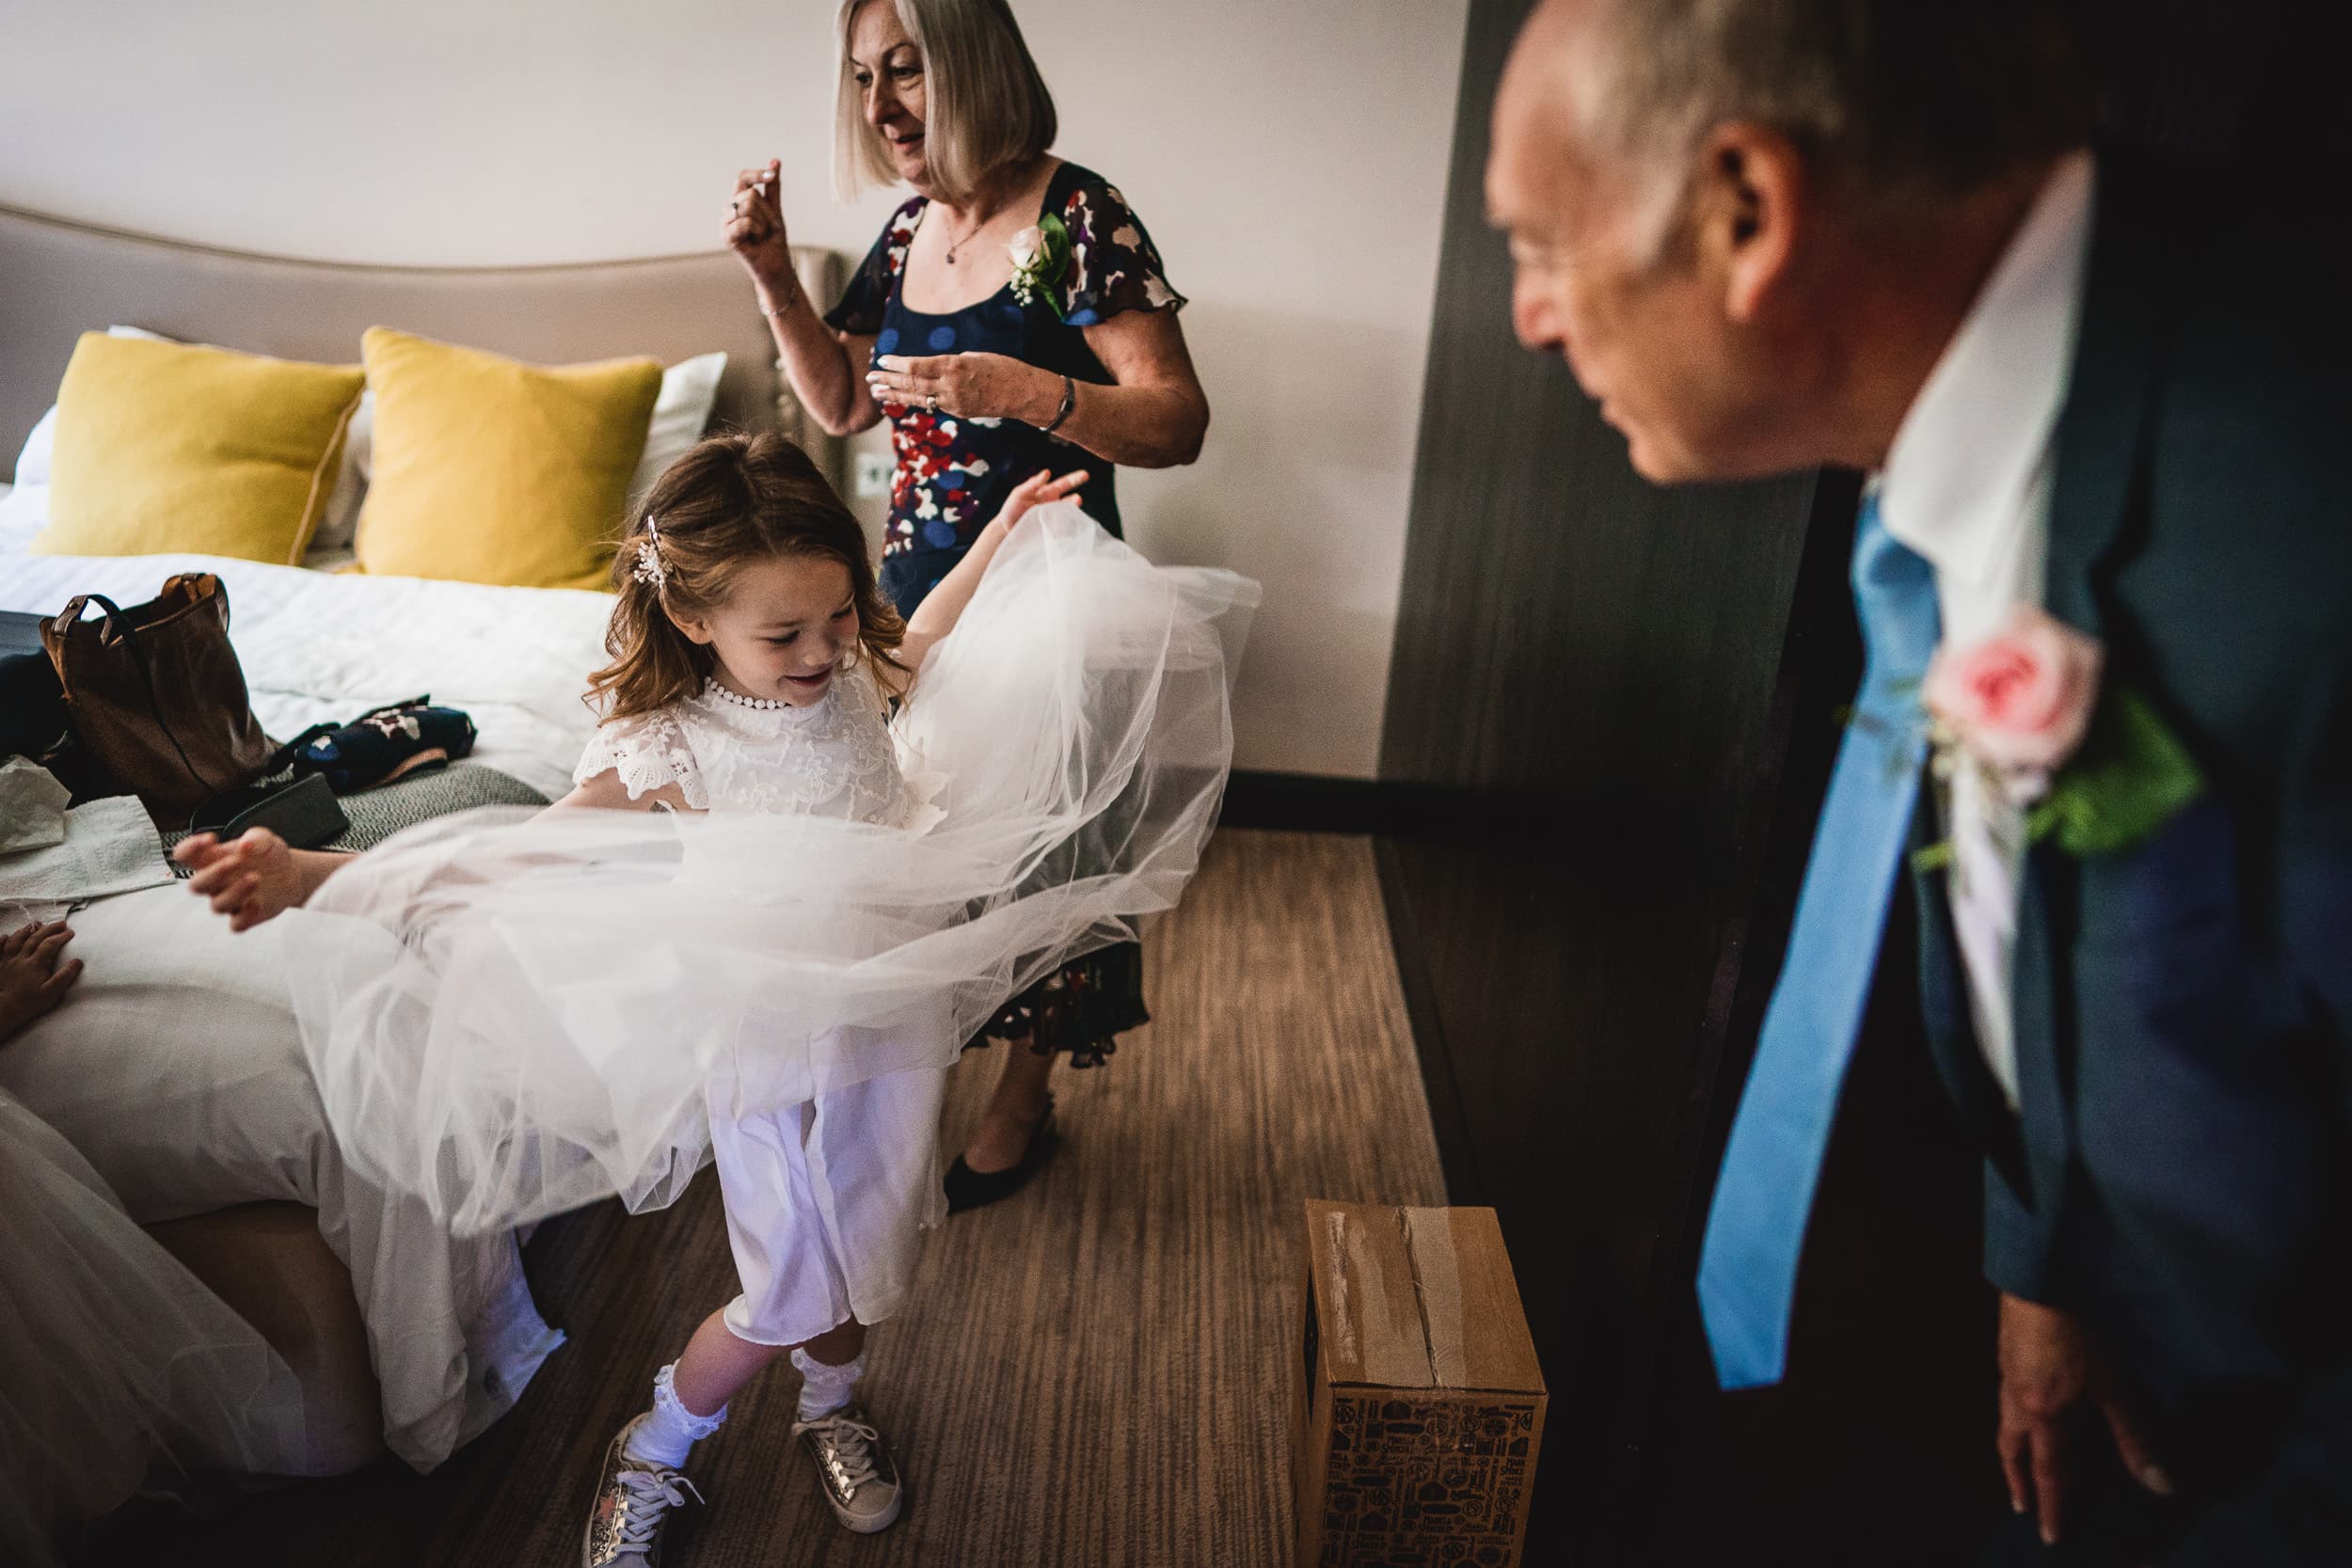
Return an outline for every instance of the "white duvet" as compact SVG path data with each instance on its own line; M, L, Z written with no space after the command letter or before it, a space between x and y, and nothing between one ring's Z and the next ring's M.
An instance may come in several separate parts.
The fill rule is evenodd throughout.
M66 1005L0 1052L0 1082L81 1149L143 1223L262 1199L294 1199L318 1208L321 1233L351 1270L383 1393L386 1442L409 1465L428 1469L507 1409L560 1338L531 1304L513 1237L453 1241L415 1201L394 1197L357 1178L338 1153L304 1060L278 942L270 929L237 936L177 884L97 901L72 916L87 974ZM30 556L0 527L0 610L55 613L75 594L101 593L126 606L150 598L173 571L215 571L228 586L235 643L258 717L274 736L421 693L471 713L480 733L475 757L554 796L564 792L594 721L580 699L586 674L600 662L609 601L599 594L338 575L197 556L100 559Z
M151 598L174 572L203 571L219 575L229 593L232 635L257 715L269 734L283 738L317 721L351 720L373 706L429 693L437 703L468 710L481 732L474 759L507 772L552 797L564 793L594 723L580 698L588 673L604 662L602 638L612 601L599 594L326 573L203 556L91 558L8 553L0 547L0 610L54 614L77 594L103 594L126 608Z

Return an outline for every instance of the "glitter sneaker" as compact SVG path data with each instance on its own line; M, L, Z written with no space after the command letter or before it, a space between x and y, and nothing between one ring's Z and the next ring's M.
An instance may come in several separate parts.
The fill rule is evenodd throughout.
M675 1469L628 1459L624 1449L644 1415L626 1425L608 1447L583 1543L582 1568L660 1568L662 1529L673 1509L683 1505L690 1494L696 1502L704 1501L701 1494Z
M818 1418L794 1423L790 1431L812 1456L827 1498L841 1524L860 1534L878 1532L895 1522L900 1512L902 1490L898 1468L879 1432L859 1404L852 1403Z

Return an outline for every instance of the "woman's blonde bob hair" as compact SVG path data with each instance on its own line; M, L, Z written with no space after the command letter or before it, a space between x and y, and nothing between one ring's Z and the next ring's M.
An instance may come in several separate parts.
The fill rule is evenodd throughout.
M853 200L866 184L892 185L900 178L881 135L866 120L850 52L850 35L857 12L867 4L890 4L924 61L926 95L925 139L932 194L958 205L974 196L990 172L1009 163L1024 163L1051 148L1058 130L1055 103L1005 0L843 0L838 11L834 181L837 197Z

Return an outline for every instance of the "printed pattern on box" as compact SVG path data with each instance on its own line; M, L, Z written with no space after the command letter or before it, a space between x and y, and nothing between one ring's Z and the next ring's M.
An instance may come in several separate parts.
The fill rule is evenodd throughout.
M1321 1564L1413 1568L1502 1564L1514 1561L1522 1497L1527 1487L1538 1417L1534 1401L1469 1402L1459 1397L1421 1401L1384 1397L1350 1397L1334 1392L1328 1465L1325 1490Z

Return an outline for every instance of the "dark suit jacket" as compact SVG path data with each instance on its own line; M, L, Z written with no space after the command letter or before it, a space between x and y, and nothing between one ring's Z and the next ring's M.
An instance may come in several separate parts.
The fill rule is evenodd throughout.
M2106 642L2106 684L2132 688L2158 709L2210 779L2207 795L2139 847L2083 862L2037 847L2027 868L2014 983L2022 1109L2012 1117L1976 1053L1941 875L1920 879L1924 1008L1940 1072L1988 1148L1986 1267L1996 1287L2077 1311L2133 1372L2197 1522L2165 1564L2352 1563L2352 344L2331 278L2268 223L2226 220L2158 169L2103 155L2079 344L2059 424L2050 515L2049 610Z

